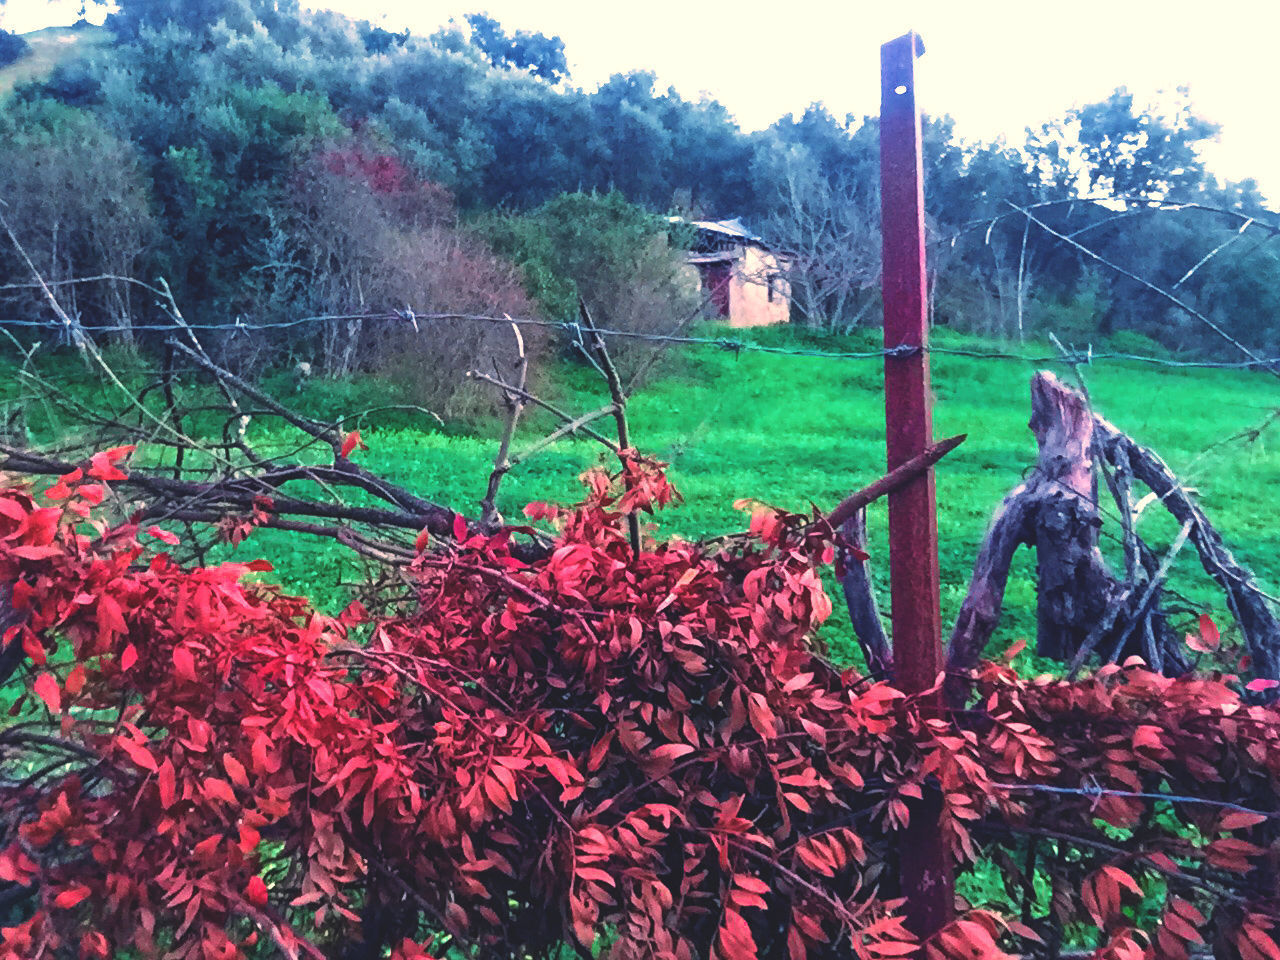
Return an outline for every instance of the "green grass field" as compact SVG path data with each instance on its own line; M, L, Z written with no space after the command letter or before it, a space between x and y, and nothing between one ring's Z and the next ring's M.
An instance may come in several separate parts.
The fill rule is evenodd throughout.
M832 506L843 496L884 472L882 365L879 361L782 356L690 346L672 358L666 371L638 393L630 407L635 445L667 461L686 503L658 515L658 534L695 538L742 529L746 520L733 501L748 496L794 510ZM1270 521L1280 494L1280 458L1266 433L1252 443L1229 438L1261 423L1280 403L1280 381L1264 373L1176 370L1102 361L1084 372L1096 407L1120 427L1157 450L1200 496L1210 518L1269 590L1280 586L1280 534ZM994 507L1035 461L1035 443L1026 425L1029 414L1028 381L1038 366L1022 360L995 361L939 355L934 357L935 435L968 434L968 440L939 465L937 477L944 624L950 624L964 596L973 559ZM465 513L474 513L496 451L497 422L440 427L424 417L396 413L371 417L362 430L370 450L356 454L366 466ZM283 583L332 610L345 602L345 583L360 577L360 569L341 546L262 530L235 551L238 557L266 555ZM602 460L603 449L586 439L560 442L507 477L498 506L510 520L532 499L575 500L580 470ZM316 381L285 399L313 415L327 419L397 399L387 385L365 380L351 383ZM993 644L1001 647L1034 633L1034 559L1024 550L1008 588L1005 616ZM559 403L575 411L594 409L607 400L593 372L567 363L553 371L551 390ZM1230 623L1221 598L1188 549L1176 564L1172 585L1222 624ZM874 347L873 339L812 338L787 329L756 333L756 341L833 351ZM887 555L884 502L869 508L870 549L877 580L884 587ZM1141 530L1157 550L1176 534L1176 524L1155 504L1145 512ZM846 616L839 601L825 636L836 658L853 657ZM515 448L542 436L555 422L537 414L527 417ZM994 350L998 345L943 334L939 344ZM1104 525L1104 549L1118 557L1115 522Z

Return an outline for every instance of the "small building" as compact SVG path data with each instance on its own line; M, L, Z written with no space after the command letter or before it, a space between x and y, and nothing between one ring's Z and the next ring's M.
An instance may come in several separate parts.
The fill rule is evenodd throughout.
M790 264L787 256L771 248L736 219L720 221L691 221L697 232L694 248L687 255L687 261L697 272L701 292L709 315L725 319L731 327L755 327L789 322L790 312L790 286L787 275Z

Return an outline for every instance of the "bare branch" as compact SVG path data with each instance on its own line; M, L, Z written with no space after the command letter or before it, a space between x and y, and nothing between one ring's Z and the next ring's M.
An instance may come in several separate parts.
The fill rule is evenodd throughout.
M846 519L840 527L841 536L838 547L843 573L840 579L853 629L864 655L869 675L878 677L891 675L892 655L876 600L865 551L866 539L865 509L860 509Z
M510 450L520 417L527 403L524 397L527 382L528 364L523 338L518 325L513 322L511 326L516 341L517 355L513 363L516 373L517 386L515 390L504 391L504 401L508 411L485 495L480 502L481 512L479 523L482 529L492 529L501 524L502 520L496 509L495 502L499 487L507 472L511 469Z
M620 457L627 451L632 449L626 415L627 396L605 342L593 322L585 302L579 298L579 311L581 324L589 332L591 339L591 348L603 373L613 401L613 414L617 429ZM633 553L639 554L641 548L640 539L639 519L634 511L627 514L628 531Z
M839 504L826 518L826 522L834 529L838 529L851 517L874 501L898 489L930 468L958 446L968 437L965 433L935 443L921 453L900 465L868 486L852 494Z
M515 393L527 402L546 410L558 418L565 424L575 424L579 419L531 393L517 388L480 371L469 371L467 376L478 381L488 383L506 391ZM595 440L617 454L620 448L616 442L582 424L578 424L575 429ZM613 405L609 404L608 412L613 413Z
M1055 230L1033 215L1026 209L1006 201L1010 207L1019 212L1049 234L1065 242L1085 255L1113 271L1139 284L1172 304L1207 326L1220 337L1254 361L1262 364L1264 359L1237 340L1211 319L1170 292L1108 260L1084 245ZM1280 377L1280 372L1267 365L1267 369L1275 376Z

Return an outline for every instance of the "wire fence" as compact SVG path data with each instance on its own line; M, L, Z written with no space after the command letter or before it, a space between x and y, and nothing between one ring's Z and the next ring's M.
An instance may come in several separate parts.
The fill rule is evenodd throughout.
M1175 369L1266 370L1280 373L1280 357L1250 357L1239 360L1183 359L1127 352L1072 348L1052 354L977 349L934 345L925 347L903 346L847 351L765 344L746 338L663 334L596 327L595 332L606 337L663 345L706 347L736 353L750 353L837 360L862 360L909 356L922 352L934 355L1043 364L1089 365L1105 361L1128 362ZM410 309L376 312L315 315L268 322L239 320L220 323L146 323L85 326L53 319L10 318L0 320L0 328L53 330L74 335L162 333L179 334L225 333L250 335L328 323L351 322L399 322L421 332L433 323L455 321L530 326L559 331L575 342L582 341L583 329L578 323L533 318L461 313L418 313Z
M992 782L993 787L1015 793L1036 793L1085 799L1095 804L1106 797L1197 805L1253 815L1267 819L1280 819L1280 812L1259 810L1234 802L1194 796L1155 792L1146 792L1090 786L1072 788L1041 784Z

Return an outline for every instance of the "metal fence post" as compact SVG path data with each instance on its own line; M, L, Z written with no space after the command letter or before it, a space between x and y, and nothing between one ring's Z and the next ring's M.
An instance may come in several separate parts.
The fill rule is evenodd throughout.
M920 453L933 441L928 336L921 120L915 94L915 59L924 52L920 39L913 31L881 47L882 89L880 124L883 252L882 279L885 348L908 348L885 358L887 460L890 471ZM933 469L888 496L894 684L910 695L934 688L942 666L938 540ZM947 922L953 910L953 875L938 826L939 805L927 800L914 806L900 852L900 871L908 925L917 935L928 936ZM926 713L941 710L940 694L924 705Z

